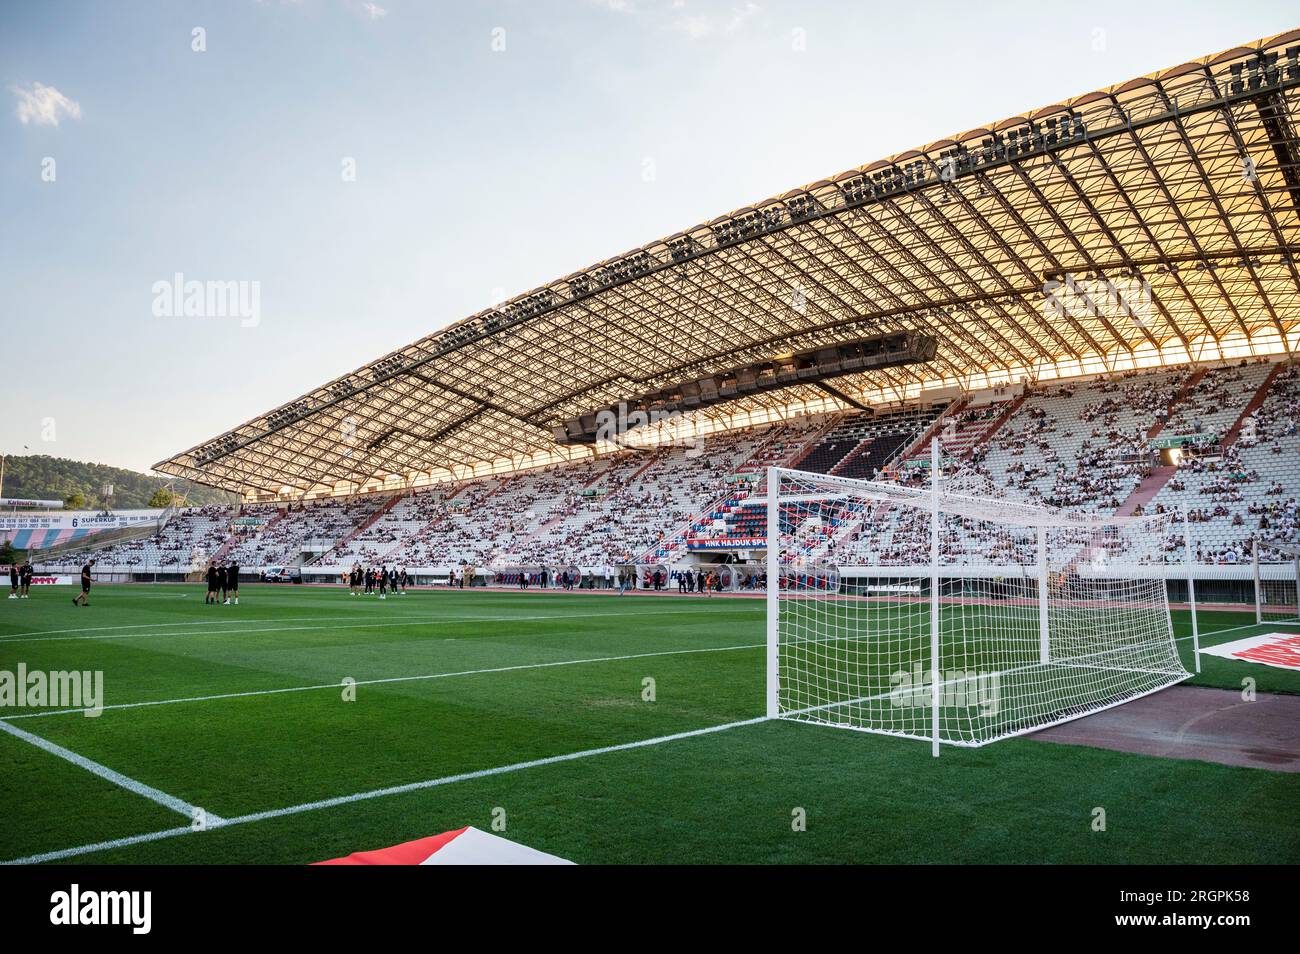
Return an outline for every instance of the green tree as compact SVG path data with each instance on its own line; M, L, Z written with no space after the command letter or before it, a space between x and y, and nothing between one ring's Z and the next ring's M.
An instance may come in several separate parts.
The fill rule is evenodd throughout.
M65 497L64 503L66 508L74 510L86 509L86 497L80 492L74 492Z
M44 455L10 456L6 460L4 490L7 496L66 501L72 494L81 494L83 507L93 507L103 484L114 484L113 506L120 509L136 509L144 507L166 478L177 500L187 496L190 505L225 504L237 501L237 497L225 491L199 486L181 479L169 479L157 474L145 474L99 464L76 461Z
M156 490L150 498L148 502L148 507L153 508L164 508L170 506L173 501L173 494L165 487Z

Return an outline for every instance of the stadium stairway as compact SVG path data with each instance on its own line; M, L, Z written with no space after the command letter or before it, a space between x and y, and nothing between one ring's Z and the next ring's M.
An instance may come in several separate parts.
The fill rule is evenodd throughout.
M1225 434L1222 443L1225 448L1232 445L1240 435L1244 422L1260 408L1268 397L1275 381L1287 366L1285 362L1279 362L1274 364L1272 368L1251 399L1242 410L1233 424Z
M555 525L569 517L560 507L556 507L549 515L519 539L519 544L525 546L534 541ZM595 469L590 477L578 485L579 492L592 488L611 469L607 460L605 466Z
M1159 494L1160 490L1177 474L1178 467L1170 465L1161 465L1155 467L1121 503L1115 512L1117 516L1130 516L1136 513ZM1206 374L1206 369L1198 368L1185 380L1170 400L1162 416L1158 417L1148 430L1146 436L1148 440L1152 440L1162 432L1166 424L1173 416L1177 408L1193 391Z
M746 459L733 468L733 474L749 480L755 492L765 484L768 467L794 467L794 462L801 459L808 453L811 444L827 431L827 427L821 427L807 434L800 434L798 430L787 423L781 423L770 428L770 433L757 445ZM792 441L796 442L793 447L786 446Z
M210 558L215 563L221 563L225 558L227 553L232 549L236 542L234 536L230 535Z
M1004 404L1003 410L995 418L971 443L962 455L963 459L969 459L977 448L992 439L1020 409L1028 395L1027 391L1022 391L1019 395Z
M831 433L851 415L837 413L830 416L823 426L810 435L801 451L790 459L786 466L792 469L809 469L803 466L805 461L814 454ZM838 457L834 459L838 463Z
M630 474L617 485L619 489L632 485L643 474L652 466L659 461L661 455L658 451L652 450L646 455L646 459L644 463Z
M928 427L924 429L916 439L894 456L893 460L886 464L886 470L891 471L901 466L907 461L929 456L931 439L940 433L947 418L954 417L964 411L968 399L964 396L956 399L943 410Z
M325 564L327 558L346 546L377 521L402 499L410 494L410 491L399 491L387 500L374 512L342 538L336 541L332 547L309 562L313 564Z
M734 474L748 479L752 482L748 488L742 486L730 487L678 527L662 536L657 543L638 556L638 562L669 562L681 556L687 535L718 519L726 519L730 528L733 522L731 518L749 497L765 491L766 470L770 466L792 467L808 453L812 446L838 422L840 415L834 415L827 425L802 436L794 429L784 424L773 426L770 433L757 445L748 457L733 469ZM785 449L786 442L798 438L794 449Z
M211 557L213 563L220 563L235 546L242 541L233 532ZM277 509L275 515L258 529L258 534L264 533L282 520L287 512L287 509Z
M472 481L466 481L456 486L443 502L443 509L437 513L425 524L390 546L387 550L382 552L379 559L384 562L392 555L404 549L414 541L428 538L432 531L436 530L448 522L450 516L446 506L463 491L472 485ZM499 486L486 496L491 497L500 488Z
M1131 516L1151 501L1177 472L1178 468L1171 465L1161 465L1154 468L1151 472L1129 495L1121 504L1116 511L1116 516Z
M1198 368L1187 378L1166 407L1164 415L1158 418L1148 430L1146 436L1148 440L1153 439L1161 433L1169 420L1173 417L1175 411L1179 404L1186 399L1205 376L1207 372L1205 368Z
M1013 419L1029 396L1028 391L1023 391L1013 398L989 402L984 405L972 405L968 396L959 397L946 407L914 441L888 455L880 464L869 462L880 468L887 478L897 475L898 469L910 461L929 460L931 439L939 435L944 455L961 460L970 460L978 448L985 444ZM959 425L951 435L944 437L945 422L981 407L989 409L993 415ZM869 453L872 448L861 448L832 469L831 474L855 477L860 476L856 471L852 461L864 453Z
M992 416L975 420L956 426L951 436L940 433L941 446L945 455L961 460L968 460L977 448L994 434L1024 401L1024 394L1009 401L990 402L983 406ZM967 405L958 410L958 415L976 411L977 406ZM928 448L924 447L920 449L922 458L928 454Z
M874 436L863 441L828 471L831 475L862 479L871 479L877 470L891 460L908 441L907 435L892 434Z
M1161 489L1178 473L1178 467L1173 465L1159 465L1154 468L1121 504L1115 514L1119 516L1132 516L1157 496ZM1221 442L1221 450L1229 447L1239 436L1243 422L1263 404L1267 397L1274 381L1284 366L1280 362L1273 367L1239 414ZM1156 422L1148 431L1147 438L1152 439L1159 435L1179 404L1188 396L1208 372L1201 367L1188 377L1168 406L1164 418Z

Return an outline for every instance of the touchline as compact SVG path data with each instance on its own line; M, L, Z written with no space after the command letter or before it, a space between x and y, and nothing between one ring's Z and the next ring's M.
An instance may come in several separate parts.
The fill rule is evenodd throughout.
M151 927L151 891L81 891L78 884L73 883L68 891L57 891L52 894L50 920L53 925L130 925L134 934L149 934Z
M103 712L103 671L29 671L25 663L19 663L16 671L0 670L0 708L44 707L51 706L59 708L82 709L87 717L97 717Z

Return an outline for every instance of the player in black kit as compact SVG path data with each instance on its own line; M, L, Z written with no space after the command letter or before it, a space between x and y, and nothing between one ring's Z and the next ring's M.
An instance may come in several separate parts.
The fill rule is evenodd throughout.
M228 605L232 603L235 605L239 605L239 591L238 586L239 566L237 562L232 561L225 570L226 580L226 591L228 595L225 603Z

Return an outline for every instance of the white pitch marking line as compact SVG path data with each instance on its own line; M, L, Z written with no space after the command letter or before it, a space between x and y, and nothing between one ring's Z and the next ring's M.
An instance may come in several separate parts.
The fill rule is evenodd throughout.
M231 618L218 620L183 621L161 624L167 627L207 626L240 623L357 621L359 617L355 614L346 616L262 617L239 617L232 614ZM535 619L601 617L654 615L677 615L694 614L696 610L645 610L639 612L623 613L565 614L499 617L495 616L463 616L453 618L460 621L515 619ZM23 637L104 632L117 630L157 628L160 624L153 622L149 623L22 632L0 636L0 640L13 640ZM732 614L748 612L756 614L757 608L727 606L717 612ZM390 619L410 620L425 619L454 619L450 617L440 617L431 615L386 617ZM385 619L381 615L374 619Z
M722 647L711 647L642 653L523 664L481 669L357 680L348 685L361 686L432 680L465 676L549 668L687 654L726 652L762 648L765 644L757 643ZM233 692L160 700L144 701L101 706L101 711L147 707L229 699L342 688L343 682ZM82 708L45 710L2 717L0 723L15 720L84 713Z
M0 720L0 730L67 761L128 791L146 798L162 806L192 819L196 816L197 808L183 800L127 776L43 738ZM206 817L211 824L217 817L210 814Z
M189 826L185 826L115 839L73 848L42 853L0 863L4 865L35 864L59 860L97 851L108 850L159 840L186 834L192 830Z
M1199 637L1204 648L1207 640L1223 635L1241 630L1268 627L1293 627L1298 625L1295 620L1288 621L1266 621L1262 623L1250 623L1219 630L1214 630L1207 633L1200 633ZM1193 638L1190 634L1183 637L1178 637L1176 641L1189 641ZM1216 642L1208 645L1217 645Z
M208 831L341 806L352 803L406 793L607 754L652 746L758 724L769 721L767 715L753 718L631 742L617 744L394 786L341 796L214 821L212 815L208 816ZM26 864L60 860L89 853L190 834L195 830L188 827L179 827L150 833L38 854L8 861L2 864Z
M164 625L177 627L186 626L206 626L240 622L248 623L269 622L298 622L316 620L332 621L337 620L356 620L356 615L344 617L288 617L272 618L248 617L223 620L180 621ZM1 637L0 639L9 639L21 637L63 634L100 632L114 630L151 628L160 625L155 622L136 624L124 624L112 626L90 627L83 627L68 629L20 632Z
M441 625L482 622L527 622L548 620L654 616L695 615L684 611L649 611L634 613L610 613L451 617L398 617L394 620L377 617L372 620L361 622L355 617L316 618L306 617L300 621L324 622L339 619L354 621L349 625L332 625L331 630L357 628L391 628L420 625ZM318 626L270 627L190 632L114 633L102 635L81 635L69 636L55 635L60 632L79 633L96 632L90 629L82 630L52 631L42 634L16 634L9 636L0 636L0 644L42 641L65 641L230 635L276 632L318 631ZM245 622L276 622L301 620L282 620L258 619ZM198 625L179 623L166 626Z
M317 626L284 626L184 632L118 633L95 635L65 636L48 636L7 639L7 643L21 643L39 641L65 641L159 638L193 638L210 636L289 632L332 632L336 630L374 628L397 628L426 625L446 625L477 622L493 622L526 621L557 617L473 617L469 618L401 618L410 620L405 622L379 620L330 625L326 631Z

